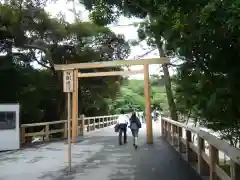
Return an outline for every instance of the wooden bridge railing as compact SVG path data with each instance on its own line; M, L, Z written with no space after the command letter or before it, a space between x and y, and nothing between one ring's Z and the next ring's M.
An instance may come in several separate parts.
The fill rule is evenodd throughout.
M58 134L57 138L67 138L67 120L58 120L60 121L45 122L39 123L23 124L22 123L20 133L21 131L21 143L23 144L32 140L32 137L40 137L44 141L48 141L55 138L52 137L57 134ZM79 135L84 132L95 131L93 130L103 128L105 127L116 124L118 115L99 116L95 117L84 117L83 115L77 120L79 121L78 126L79 124L78 130L79 128L78 133ZM42 130L36 132L32 131L29 131L29 129L37 128ZM81 125L84 124L84 127ZM82 122L83 119L83 123Z
M162 118L161 125L162 135L178 152L182 154L186 161L188 161L197 171L201 176L207 179L212 180L240 180L240 150L232 146L226 142L217 138L217 137L197 128L190 127L176 121L171 120L167 118ZM227 164L222 162L218 155L221 153L226 155L229 157L229 161ZM197 135L197 141L194 142L193 135ZM205 148L208 144L209 148Z

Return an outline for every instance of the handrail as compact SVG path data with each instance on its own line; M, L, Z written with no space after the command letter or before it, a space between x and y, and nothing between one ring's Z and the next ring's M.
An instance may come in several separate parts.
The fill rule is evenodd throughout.
M23 144L28 142L28 138L31 142L33 136L40 136L43 141L49 141L51 138L52 133L53 134L60 133L63 135L59 138L67 138L67 120L57 120L59 121L43 122L39 123L23 124L22 123L20 131L21 133L21 143ZM79 135L84 133L85 132L93 131L96 129L104 128L105 127L116 124L117 122L117 117L120 115L107 115L105 116L87 117L81 116L78 120L78 121L82 121L83 120L84 127L82 127L82 123L77 123L79 124L78 129L78 133ZM35 132L27 132L27 128L39 127L43 126L41 131ZM60 128L52 127L50 127L55 125L60 125Z
M190 127L185 124L172 120L168 118L162 117L161 125L161 129L162 135L176 150L182 154L185 154L186 160L190 163L197 163L197 170L200 175L204 177L209 176L209 180L215 180L218 178L222 180L240 180L240 149L236 148L232 146L226 142L207 132L199 128ZM219 159L219 152L225 153L230 159L230 163L228 167L229 171L227 171L225 166L221 165ZM197 142L195 143L192 134L197 134ZM207 154L206 144L209 144L209 151ZM185 138L183 135L185 132ZM185 129L185 131L182 130Z

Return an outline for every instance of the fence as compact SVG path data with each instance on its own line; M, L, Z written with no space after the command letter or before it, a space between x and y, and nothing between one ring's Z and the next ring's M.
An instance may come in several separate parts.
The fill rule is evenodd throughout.
M167 118L162 118L161 124L162 136L178 151L182 154L186 161L188 161L197 171L201 176L211 180L240 180L240 150L232 146L226 142L208 133L197 128L189 127L184 124L171 120ZM224 163L220 161L221 157L219 157L220 152L225 154L230 158L228 163ZM195 142L192 135L197 135L197 141ZM205 147L208 146L208 148Z
M67 120L58 120L60 121L44 122L40 123L22 124L21 127L21 143L24 144L32 140L32 137L37 137L35 136L41 137L43 141L48 141L52 139L54 139L53 136L54 134L58 134L57 138L67 138L68 125ZM116 124L117 118L120 115L110 115L108 116L87 117L81 116L78 120L78 133L79 135L85 131L87 132L106 127L112 125ZM35 128L37 127L43 130L35 132L29 131L29 129L31 129Z

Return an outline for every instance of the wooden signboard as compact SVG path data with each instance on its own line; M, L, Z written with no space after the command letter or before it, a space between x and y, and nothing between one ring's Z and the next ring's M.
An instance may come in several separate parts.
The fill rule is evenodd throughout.
M63 91L67 93L73 92L73 70L67 70L63 71Z

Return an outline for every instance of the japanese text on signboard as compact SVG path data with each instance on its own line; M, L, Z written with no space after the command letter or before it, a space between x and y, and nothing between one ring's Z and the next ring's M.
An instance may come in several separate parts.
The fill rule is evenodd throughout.
M63 78L64 83L63 86L64 86L63 88L64 92L73 92L73 71L71 70L67 70L69 71L64 71L63 77L64 79Z

